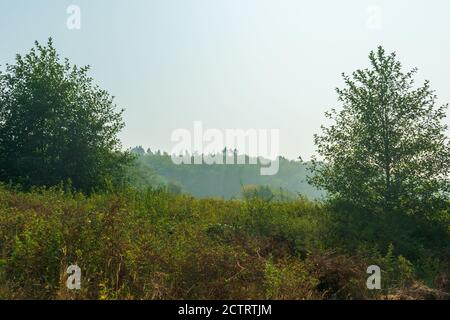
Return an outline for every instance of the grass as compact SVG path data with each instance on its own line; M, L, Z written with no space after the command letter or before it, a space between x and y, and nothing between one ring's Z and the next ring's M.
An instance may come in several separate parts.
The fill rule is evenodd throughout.
M26 193L0 186L0 299L332 299L360 299L383 298L422 282L443 292L448 290L448 228L439 235L443 240L437 247L422 241L420 254L411 255L405 242L420 241L421 237L407 230L401 234L389 234L389 230L376 237L373 224L366 230L346 216L332 211L328 205L301 199L289 201L265 201L257 198L245 200L197 199L184 195L174 195L162 190L135 191L130 189L88 195L56 189L37 189ZM370 291L366 287L367 267L373 264L381 265L383 290ZM67 278L66 269L70 264L76 264L82 269L81 290L67 290L65 283Z

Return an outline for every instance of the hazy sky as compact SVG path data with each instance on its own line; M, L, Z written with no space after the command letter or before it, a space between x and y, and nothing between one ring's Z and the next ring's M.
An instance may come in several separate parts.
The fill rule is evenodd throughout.
M396 51L405 68L418 66L420 79L429 79L442 102L450 102L450 0L413 0L368 1L356 0L326 1L274 0L112 0L59 1L49 0L1 0L0 5L0 66L13 61L15 53L24 53L32 47L34 39L44 43L50 35L62 56L70 58L73 63L92 66L92 75L98 84L115 96L117 104L126 109L124 117L127 125L121 136L124 147L139 145L171 151L173 144L170 140L171 133L178 128L192 129L194 120L201 120L206 128L231 129L280 129L280 152L292 159L300 155L307 159L314 151L312 137L324 122L323 112L337 105L334 88L343 84L339 75L368 65L367 54L381 44L389 51ZM81 10L81 30L69 30L65 24L69 15L65 11L70 4L78 5Z

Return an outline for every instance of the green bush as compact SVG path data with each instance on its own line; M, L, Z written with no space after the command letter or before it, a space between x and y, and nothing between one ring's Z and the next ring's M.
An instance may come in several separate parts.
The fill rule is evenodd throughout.
M177 195L162 188L139 191L129 189L115 190L87 196L61 188L36 189L26 193L0 186L0 299L262 299L377 298L420 279L431 286L435 278L448 272L448 257L445 253L448 234L441 233L442 240L440 244L431 238L422 242L419 225L414 229L382 228L387 224L382 220L358 220L356 216L335 207L302 199L286 201L268 201L258 198L243 200L198 199L185 195ZM369 292L365 287L366 267L376 263L382 268L383 286L387 289L380 292ZM66 267L76 263L82 270L81 289L72 291L66 288ZM435 231L443 228L431 223ZM417 252L412 251L413 244L418 248Z

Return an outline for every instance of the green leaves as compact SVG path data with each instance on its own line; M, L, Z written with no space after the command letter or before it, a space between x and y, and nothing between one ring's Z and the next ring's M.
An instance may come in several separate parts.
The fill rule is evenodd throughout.
M68 59L61 61L50 38L46 47L38 43L24 56L17 55L15 64L6 66L6 72L0 75L0 180L18 183L27 188L33 186L51 186L70 179L74 187L87 192L104 187L108 179L120 180L125 166L129 161L129 155L120 152L120 142L116 135L124 126L122 119L122 110L117 112L113 99L106 91L99 88L88 75L89 67L72 66Z
M427 80L421 87L413 88L413 77L418 69L403 73L401 64L394 53L387 55L383 48L379 47L377 51L369 54L371 69L356 70L351 76L343 75L345 87L336 89L342 108L339 112L333 110L326 115L335 121L331 126L322 128L322 134L315 137L318 153L323 159L323 163L314 162L313 169L317 174L310 179L313 184L327 190L332 197L343 199L368 210L389 212L399 210L422 214L447 207L450 170L450 151L448 137L444 134L447 128L442 122L448 105L436 106L436 97Z

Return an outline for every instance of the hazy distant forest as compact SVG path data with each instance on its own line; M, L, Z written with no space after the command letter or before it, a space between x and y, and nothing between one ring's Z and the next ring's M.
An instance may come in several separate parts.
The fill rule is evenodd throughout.
M99 87L89 75L90 67L78 67L58 55L53 40L44 45L37 43L25 56L17 55L14 64L2 66L0 72L0 299L450 299L450 144L445 120L448 105L439 105L430 83L413 83L417 69L404 70L394 53L387 53L381 46L368 54L368 67L343 75L344 87L336 89L337 107L326 114L333 124L318 129L315 138L317 157L309 161L280 159L280 170L276 176L260 176L258 165L175 165L164 151L145 149L141 145L124 152L118 135L125 125L122 119L123 110L115 104L113 96ZM66 287L67 267L74 264L81 268L81 288L73 291ZM366 284L370 264L381 267L381 290L369 290Z
M272 176L260 174L260 164L249 164L250 156L246 160L247 164L213 165L204 164L198 165L180 165L174 164L170 155L166 152L147 150L139 146L129 150L135 157L135 165L127 172L129 183L139 189L144 189L150 186L165 186L170 192L188 194L198 197L222 197L226 199L236 199L244 197L250 192L256 191L260 193L265 192L265 196L277 199L293 199L301 195L313 199L320 198L325 194L307 182L308 164L301 161L293 161L279 156L280 167L277 174ZM225 156L234 157L234 163L237 163L238 151L231 151L224 149L222 153L225 162Z

